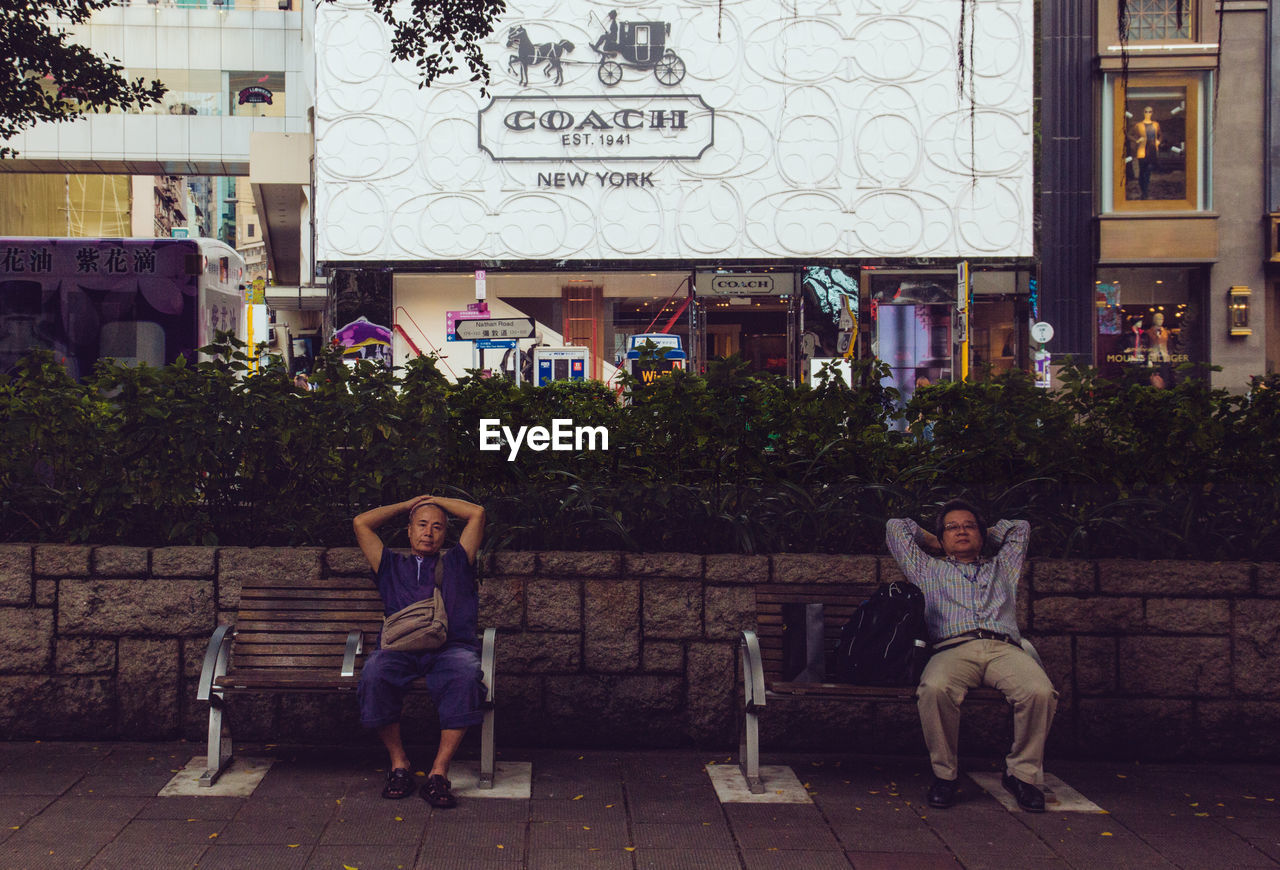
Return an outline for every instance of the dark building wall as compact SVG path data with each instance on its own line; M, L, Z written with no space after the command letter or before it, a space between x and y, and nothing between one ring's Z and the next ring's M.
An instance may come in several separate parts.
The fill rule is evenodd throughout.
M1093 76L1095 4L1071 0L1045 0L1041 6L1040 129L1040 212L1036 235L1039 255L1040 318L1054 326L1055 334L1048 347L1056 359L1068 354L1088 363L1092 361L1093 230L1095 123Z
M1251 376L1263 374L1266 367L1267 284L1264 272L1267 204L1265 199L1266 107L1267 25L1267 11L1263 3L1238 1L1223 3L1219 76L1214 127L1213 177L1215 210L1218 214L1219 260L1211 272L1208 301L1211 361L1223 370L1213 375L1214 384L1238 391L1246 388ZM1252 335L1231 338L1227 321L1227 290L1232 285L1249 286L1253 292L1250 299Z
M1280 0L1269 0L1267 15L1268 48L1267 59L1267 83L1265 95L1265 108L1268 139L1267 144L1267 196L1268 210L1273 213L1280 212L1280 111L1276 111L1272 104L1273 100L1280 96Z
M1267 14L1268 60L1264 107L1268 137L1266 150L1267 207L1272 216L1280 212L1280 113L1272 102L1280 96L1280 0L1269 0ZM1280 263L1272 263L1267 288L1268 310L1264 323L1267 330L1266 356L1268 373L1274 372L1280 365L1280 291L1276 290L1280 278ZM1269 243L1268 251L1274 253L1280 250L1280 228L1268 220Z

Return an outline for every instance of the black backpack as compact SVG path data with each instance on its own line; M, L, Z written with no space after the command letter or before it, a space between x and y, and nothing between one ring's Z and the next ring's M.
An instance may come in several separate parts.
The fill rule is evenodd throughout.
M836 653L836 676L841 681L861 685L888 686L907 686L917 684L928 656L927 631L924 615L925 600L922 591L910 582L898 581L881 585L870 597L862 603L843 627Z

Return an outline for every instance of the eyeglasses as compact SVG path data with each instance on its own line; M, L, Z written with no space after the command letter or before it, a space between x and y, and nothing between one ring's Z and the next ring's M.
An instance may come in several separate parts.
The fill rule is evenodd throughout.
M943 526L944 533L950 533L962 530L967 531L977 531L979 527L975 522L966 522L962 523L948 523Z

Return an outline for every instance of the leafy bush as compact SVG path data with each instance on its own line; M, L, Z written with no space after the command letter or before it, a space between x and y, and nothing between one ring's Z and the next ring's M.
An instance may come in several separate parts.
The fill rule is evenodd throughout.
M961 494L989 507L992 515L1030 519L1038 555L1276 560L1280 546L1280 379L1261 380L1247 396L1233 396L1192 377L1167 390L1105 381L1088 369L1068 368L1057 393L1046 393L1017 371L980 383L948 383L920 389L903 408L878 363L855 364L855 390L836 378L797 388L778 378L748 373L741 359L713 363L705 377L678 371L648 384L629 379L626 403L600 383L562 383L540 388L472 376L452 385L425 357L394 373L370 362L350 368L335 354L319 358L312 392L300 392L280 369L251 372L242 347L221 343L217 363L128 368L103 363L83 384L72 381L49 353L35 353L0 383L0 534L6 540L135 544L351 545L350 518L360 510L426 492L459 495L485 504L490 516L489 549L615 549L699 552L878 552L888 516L926 517L947 498ZM550 425L557 418L609 430L609 451L531 451L479 451L480 421L488 417L511 427Z

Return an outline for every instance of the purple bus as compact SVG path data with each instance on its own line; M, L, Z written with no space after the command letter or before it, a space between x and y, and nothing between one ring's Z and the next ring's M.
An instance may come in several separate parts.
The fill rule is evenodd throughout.
M164 365L184 356L191 363L198 362L198 348L208 344L221 329L246 340L246 307L242 289L246 267L240 254L224 243L213 239L81 238L0 237L0 370L7 372L34 347L50 348L74 378L88 376L97 360L109 357L127 365Z

